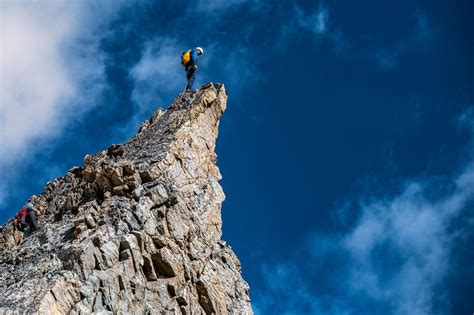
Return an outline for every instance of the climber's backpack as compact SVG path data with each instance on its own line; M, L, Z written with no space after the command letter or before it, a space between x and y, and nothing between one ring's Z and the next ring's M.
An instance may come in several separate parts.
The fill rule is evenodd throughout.
M188 51L183 52L181 59L181 62L183 66L189 65L188 64L191 60L191 50L186 50Z
M19 227L23 227L27 225L26 220L27 212L26 208L23 208L18 212L17 217L17 223Z

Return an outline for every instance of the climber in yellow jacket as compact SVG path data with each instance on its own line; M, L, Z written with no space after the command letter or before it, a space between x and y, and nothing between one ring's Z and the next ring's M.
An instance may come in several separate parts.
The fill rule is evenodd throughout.
M185 92L192 89L192 86L194 82L195 78L195 73L196 73L198 69L197 62L198 56L202 55L204 50L200 47L196 47L195 49L191 49L184 52L183 53L181 58L181 62L184 68L186 73L187 83L185 90Z

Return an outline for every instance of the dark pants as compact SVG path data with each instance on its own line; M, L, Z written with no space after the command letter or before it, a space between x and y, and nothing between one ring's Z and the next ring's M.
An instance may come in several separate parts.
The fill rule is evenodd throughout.
M185 91L191 90L195 79L195 74L194 65L190 65L185 68L186 73L187 83Z
M37 230L38 228L36 216L34 211L32 210L33 211L29 211L25 219L25 221L27 224L29 228L29 233L31 233Z

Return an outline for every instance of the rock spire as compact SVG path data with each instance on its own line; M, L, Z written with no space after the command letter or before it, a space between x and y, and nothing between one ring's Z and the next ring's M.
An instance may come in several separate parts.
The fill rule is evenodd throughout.
M208 83L191 95L177 98L167 110L157 109L149 120L145 121L136 135L124 145L113 145L106 150L85 157L83 166L71 168L65 175L47 183L42 194L31 198L38 212L40 230L25 238L15 227L13 218L4 225L0 233L0 313L67 314L252 314L247 283L241 277L239 261L229 245L221 240L221 205L225 197L219 182L221 177L216 161L215 146L220 119L226 107L227 95L223 85Z

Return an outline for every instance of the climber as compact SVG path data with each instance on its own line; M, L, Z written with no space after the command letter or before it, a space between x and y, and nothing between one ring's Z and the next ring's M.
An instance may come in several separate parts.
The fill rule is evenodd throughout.
M197 61L198 56L202 55L204 50L200 47L196 47L195 49L191 49L184 52L183 53L181 58L181 62L186 72L187 84L185 90L185 92L192 89L192 86L194 82L195 78L195 74L198 70Z
M16 216L18 229L24 232L25 236L26 236L32 233L38 229L38 227L36 217L35 210L32 203L28 203L25 207L20 210Z

